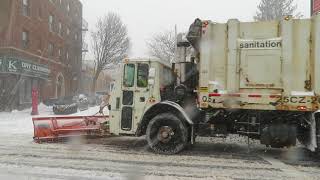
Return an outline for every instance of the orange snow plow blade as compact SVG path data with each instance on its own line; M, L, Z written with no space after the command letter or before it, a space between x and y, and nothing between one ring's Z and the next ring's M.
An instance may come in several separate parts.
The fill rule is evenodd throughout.
M36 117L32 118L34 127L34 140L39 143L45 141L55 141L60 139L65 138L77 136L102 136L108 133L108 116L64 116L66 117L60 116L62 117Z

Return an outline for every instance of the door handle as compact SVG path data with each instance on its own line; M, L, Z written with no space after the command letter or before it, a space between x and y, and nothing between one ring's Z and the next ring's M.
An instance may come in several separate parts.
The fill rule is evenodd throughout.
M145 97L140 97L140 102L145 102Z

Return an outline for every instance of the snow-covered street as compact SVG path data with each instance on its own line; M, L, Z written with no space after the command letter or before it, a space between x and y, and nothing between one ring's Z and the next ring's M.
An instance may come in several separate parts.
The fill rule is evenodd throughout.
M168 156L154 154L148 148L144 138L124 137L113 137L101 139L78 139L69 143L41 144L37 144L32 141L33 131L30 109L22 111L15 111L11 113L0 113L0 179L84 179L206 179L320 179L320 163L318 158L309 154L301 148L287 149L280 150L274 149L268 149L255 143L251 144L251 151L249 155L247 152L246 139L231 136L226 139L217 139L205 138L197 139L198 143L193 147L186 150L178 155ZM40 110L41 116L48 116L53 115L50 108L41 105ZM86 111L77 113L77 115L93 115L98 111L98 107L93 107Z

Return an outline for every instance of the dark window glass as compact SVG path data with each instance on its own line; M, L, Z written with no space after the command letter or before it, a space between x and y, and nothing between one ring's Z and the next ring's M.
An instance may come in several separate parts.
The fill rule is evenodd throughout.
M133 105L133 92L131 91L123 91L123 97L122 104L125 105Z
M126 131L130 131L132 127L132 107L123 107L122 110L121 126L121 129Z
M124 70L124 84L122 84L126 87L133 87L134 85L135 68L135 65L133 64L126 64Z
M138 64L137 80L137 86L140 87L147 87L148 85L148 78L149 68L148 64Z
M118 110L120 107L120 98L118 98L120 97L116 98L116 109Z

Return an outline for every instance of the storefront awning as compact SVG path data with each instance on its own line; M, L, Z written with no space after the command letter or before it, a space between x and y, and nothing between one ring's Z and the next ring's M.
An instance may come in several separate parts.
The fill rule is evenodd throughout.
M40 78L44 79L48 79L49 78L50 70L48 67L49 66L39 64L18 58L12 57L0 57L0 73L4 73L17 74L27 76Z

